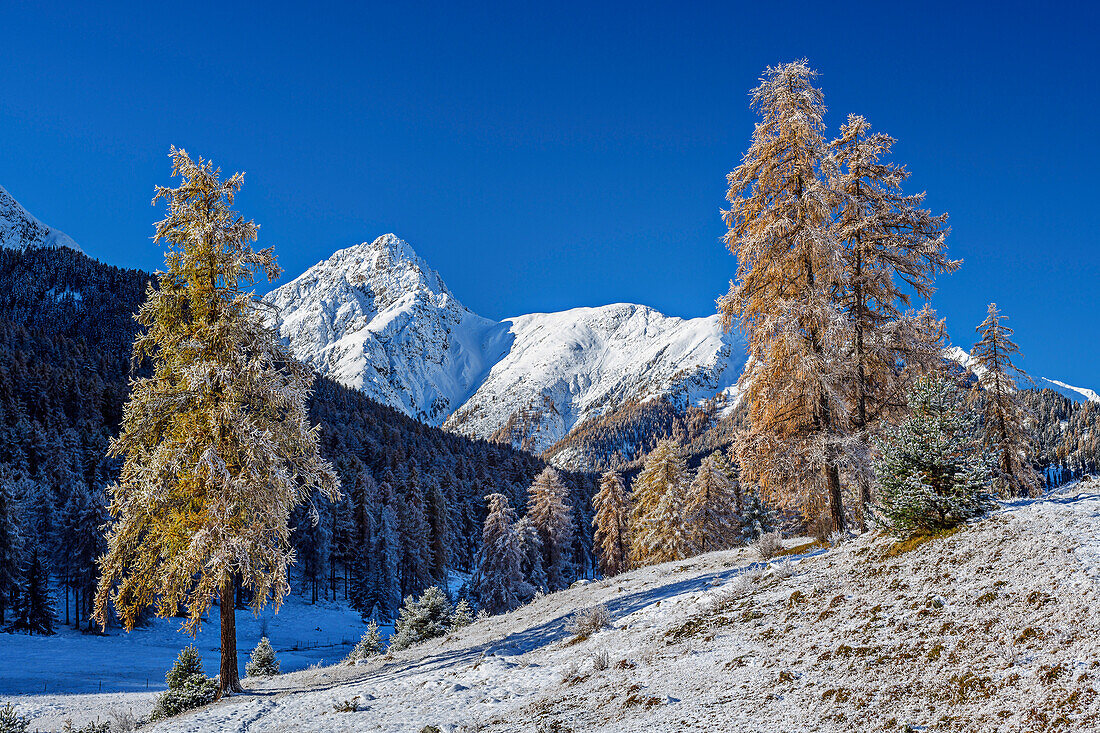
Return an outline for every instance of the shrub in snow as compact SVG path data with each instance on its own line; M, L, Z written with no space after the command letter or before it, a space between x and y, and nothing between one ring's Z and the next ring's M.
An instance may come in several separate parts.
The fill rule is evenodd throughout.
M606 670L610 665L608 652L605 650L601 650L601 651L594 653L592 657L593 661L593 668L598 671Z
M28 730L29 724L29 718L20 715L16 712L16 708L10 703L0 709L0 733L24 733Z
M451 619L450 630L454 631L469 625L473 623L474 619L473 609L466 599L461 599L456 606Z
M779 554L783 549L780 533L776 531L774 532L767 532L759 536L753 543L753 548L761 559L765 561L769 560Z
M204 676L201 660L195 647L191 645L182 650L173 666L165 676L169 689L158 698L151 716L152 720L160 720L203 705L213 701L217 697L218 685L217 680Z
M909 394L910 416L892 431L878 444L881 455L874 465L879 485L879 511L893 532L904 535L930 533L952 528L970 518L984 513L993 504L989 494L991 479L989 459L975 444L976 419L965 410L965 398L955 384L942 377L928 377L918 380Z
M95 722L90 722L78 728L74 727L71 721L66 722L62 729L62 733L112 733L112 726L108 721L100 722L98 720Z
M371 620L366 631L354 648L345 661L348 664L354 664L359 661L381 654L383 650L383 642L378 630L378 624L373 620Z
M444 635L450 626L452 610L445 594L439 587L433 586L424 591L420 598L416 599L412 596L407 597L395 624L395 632L390 641L390 650L401 650L426 640Z
M250 660L246 665L246 674L250 677L268 677L280 675L280 666L273 649L266 635L260 641L251 654Z
M611 617L608 609L604 604L576 611L565 628L573 637L573 641L583 641L596 632L610 625Z

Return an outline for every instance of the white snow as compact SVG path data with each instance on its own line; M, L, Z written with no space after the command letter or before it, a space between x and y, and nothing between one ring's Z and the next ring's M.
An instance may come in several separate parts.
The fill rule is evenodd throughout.
M512 613L484 620L451 636L354 667L327 667L297 672L267 681L246 683L249 692L151 727L155 731L419 731L429 723L445 731L715 731L992 730L1096 730L1100 724L1100 697L1093 688L1100 648L1100 533L1100 480L1067 487L1042 499L1018 501L956 533L890 557L891 538L873 534L763 565L745 548L642 569L548 595ZM67 713L89 720L128 700L75 695L51 698L53 721ZM604 603L611 613L611 626L582 641L573 642L565 628L573 611ZM14 700L25 711L35 710L35 696ZM336 705L355 699L356 712L336 712Z
M80 247L66 234L42 223L23 208L4 188L0 185L0 248L24 249L30 247L68 247L81 253Z
M1091 389L1072 386L1058 380L1042 377L1043 380L1059 387L1079 394L1084 397L1087 401L1094 402L1100 402L1100 394Z
M264 298L278 308L277 328L298 357L322 373L427 423L484 439L505 428L515 443L539 452L561 439L578 423L630 399L667 395L685 401L711 397L735 384L746 356L741 337L722 333L717 316L687 320L666 316L646 306L623 304L520 316L499 323L472 313L455 298L438 275L402 240L388 233L371 242L341 250Z

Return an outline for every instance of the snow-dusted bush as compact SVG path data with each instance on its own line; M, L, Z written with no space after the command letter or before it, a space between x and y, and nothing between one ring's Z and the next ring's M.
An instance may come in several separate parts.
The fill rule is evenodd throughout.
M434 586L424 591L419 599L410 596L405 599L404 607L399 611L399 616L395 624L395 630L389 646L390 650L401 650L426 640L445 635L451 623L452 611L449 601L441 588Z
M776 519L774 511L767 506L756 491L749 490L744 493L742 511L739 517L741 531L741 541L747 544L752 543L764 534L771 532L774 528Z
M753 549L762 560L767 561L779 554L783 549L780 532L775 531L764 533L758 536L752 544Z
M383 642L380 634L378 630L378 624L373 620L371 620L366 631L344 662L350 664L354 664L359 661L381 654L383 650Z
M457 604L451 617L450 630L453 631L472 624L474 620L474 615L473 610L467 600L463 598Z
M203 705L213 701L217 697L218 685L216 680L205 676L203 672L201 660L195 647L191 645L182 650L173 666L165 676L169 689L158 698L151 716L152 720L160 720Z
M62 733L112 733L112 727L109 721L98 721L88 723L78 728L74 727L71 721L66 722L62 729Z
M575 612L566 626L566 631L572 635L574 641L583 641L596 632L610 625L611 617L608 608L603 604Z
M893 429L879 445L881 456L875 463L875 471L879 484L879 511L894 532L903 535L937 532L957 526L969 518L982 514L993 504L989 495L991 480L989 459L976 444L976 419L965 407L965 397L954 383L941 377L927 377L917 381L909 393L910 415L905 421Z
M246 665L246 674L250 677L268 677L280 675L280 666L273 649L266 635L260 641L251 654L250 660Z
M593 668L598 671L603 671L609 668L610 664L608 650L602 650L592 654Z
M30 723L29 718L18 714L13 704L9 703L0 709L0 733L25 733L28 729Z

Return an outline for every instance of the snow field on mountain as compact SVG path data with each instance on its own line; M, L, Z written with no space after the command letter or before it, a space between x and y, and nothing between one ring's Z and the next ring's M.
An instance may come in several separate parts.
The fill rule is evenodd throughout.
M1100 615L1096 612L1100 563L1100 481L1074 485L1042 499L1016 502L960 531L890 557L891 537L861 536L836 547L761 563L749 547L647 568L551 594L509 614L484 620L455 634L355 667L338 666L300 671L267 681L247 681L248 693L151 727L157 731L419 731L429 723L445 731L699 731L892 730L1086 730L1100 727L1100 703L1095 688L1100 669ZM574 611L606 603L612 626L575 643L566 628ZM337 712L336 706L353 700L356 712ZM89 715L104 703L88 697Z

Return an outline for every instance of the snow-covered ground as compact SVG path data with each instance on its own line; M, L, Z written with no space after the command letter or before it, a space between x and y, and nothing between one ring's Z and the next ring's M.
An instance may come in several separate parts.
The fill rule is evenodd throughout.
M66 719L110 720L113 713L133 710L137 716L148 712L156 693L165 689L164 675L182 648L194 642L202 657L207 675L217 675L220 660L217 609L213 609L213 623L204 624L194 640L182 629L179 619L155 619L149 626L127 633L115 628L107 636L87 635L62 626L56 636L31 636L19 634L0 634L0 703L14 701L23 713L34 716L34 725L45 731L59 729ZM320 664L331 664L345 657L366 628L358 613L341 604L321 602L314 605L296 595L290 595L277 615L267 609L258 617L245 610L236 614L241 669L265 627L284 670L293 671Z
M552 594L510 614L481 621L459 633L356 667L335 666L301 671L263 682L246 681L247 693L152 727L157 731L419 731L429 723L445 731L798 731L935 730L1100 730L1100 700L1094 688L1100 671L1100 531L1100 481L1069 486L1043 499L1016 502L964 530L890 557L890 538L866 535L835 548L762 564L745 548L644 569ZM51 720L109 718L111 707L149 705L147 697L89 696L50 697ZM612 626L574 644L565 628L572 611L602 603L611 611ZM25 711L36 715L45 708L34 695L14 700ZM338 704L355 700L356 712L337 712Z

